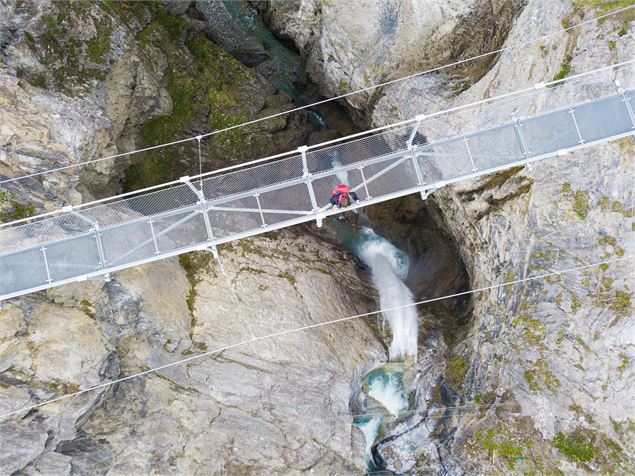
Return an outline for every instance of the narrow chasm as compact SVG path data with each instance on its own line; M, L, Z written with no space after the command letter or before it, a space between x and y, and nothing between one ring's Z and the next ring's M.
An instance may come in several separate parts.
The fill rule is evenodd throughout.
M385 345L385 354L360 366L353 377L349 405L353 421L357 454L363 454L366 470L370 473L382 472L399 474L404 471L443 470L444 443L453 433L451 414L460 401L460 385L466 365L450 351L466 334L472 309L470 294L444 298L469 290L469 277L459 251L459 246L446 230L443 216L432 200L422 201L419 196L410 196L368 208L353 220L342 222L334 218L324 231L318 232L322 237L348 249L359 261L375 288L369 291L369 297L378 297L378 308L383 312L368 318L368 324Z
M405 471L443 471L444 442L450 438L454 430L450 416L460 401L460 386L466 364L450 351L466 334L472 309L470 294L444 298L467 291L470 287L469 276L460 254L459 246L446 230L443 216L432 200L422 201L419 196L409 196L368 209L369 220L373 223L375 231L407 256L409 266L403 282L410 291L414 302L432 301L399 311L408 319L418 319L419 324L415 354L396 364L391 357L387 365L382 363L353 386L365 391L352 395L351 408L354 413L373 411L384 414L370 452L369 470L382 470L397 473ZM392 341L398 336L391 326ZM395 406L394 400L404 403Z
M469 278L455 243L446 231L442 214L432 200L422 201L418 196L404 198L364 210L354 228L333 218L323 230L317 231L313 225L304 228L304 232L317 235L356 257L365 276L376 288L368 290L368 300L377 300L379 308L388 310L368 320L368 325L385 346L385 354L361 365L353 375L349 404L353 422L354 454L362 455L367 472L384 471L423 470L422 462L442 469L442 445L453 430L448 418L437 418L460 400L457 393L463 367L448 350L463 336L471 311L469 295L443 299L420 305L414 303L463 292L469 288ZM173 63L192 56L182 65L183 77L168 77L167 88L174 105L172 115L153 119L140 128L141 144L172 140L176 127L186 135L220 129L253 119L271 115L321 99L316 85L307 80L299 54L272 34L256 10L247 3L203 3L188 11L189 16L204 25L203 32L187 28L184 36L173 38L170 46L184 54L170 56ZM202 141L200 164L193 144L179 145L179 161L175 163L170 150L159 152L133 164L126 170L122 188L130 190L195 171L197 164L206 170L286 151L305 144L313 144L356 132L351 112L336 103L328 103ZM144 39L157 47L164 39L163 24L146 25ZM221 54L224 65L221 69L211 53ZM347 177L337 177L345 184Z

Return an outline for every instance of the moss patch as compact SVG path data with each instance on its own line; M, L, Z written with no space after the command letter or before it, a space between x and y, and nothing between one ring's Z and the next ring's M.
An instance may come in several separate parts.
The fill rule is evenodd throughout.
M446 375L445 375L447 383L453 388L457 388L463 380L469 368L468 362L461 356L457 354L453 354L447 362Z
M573 197L572 209L580 219L584 219L588 216L589 208L589 199L588 195L585 191L581 190L576 190Z
M142 146L156 145L201 132L221 129L242 123L253 116L253 106L265 88L264 80L233 58L227 52L199 32L183 44L185 24L182 17L169 14L156 3L152 10L152 21L138 34L138 42L146 48L156 48L163 52L169 63L166 72L166 89L172 99L173 109L170 115L153 118L141 127ZM198 163L198 145L195 140L177 146L156 150L145 154L127 170L123 185L124 191L130 191L174 179L184 175L192 175L198 171L191 166ZM214 136L203 141L202 159L204 163L216 156L242 159L247 150L254 151L250 139L250 129L241 128Z
M571 70L570 66L573 56L567 53L561 64L559 71L554 75L553 80L554 81L560 80L565 78L565 77L569 76Z
M619 446L614 441L600 433L589 429L579 428L568 434L562 432L558 433L552 441L553 446L561 452L566 457L570 460L588 467L585 463L590 463L592 462L600 468L602 472L606 472L613 473L625 460L625 456Z
M35 214L35 205L31 202L21 203L13 192L9 191L0 191L0 222L5 223L27 218Z
M515 465L529 456L534 445L533 441L520 437L508 427L504 425L500 425L494 428L480 429L473 436L474 442L487 451L489 458L495 455L504 459L510 469L514 469Z
M43 32L37 37L30 33L24 33L24 42L37 58L46 67L48 79L39 74L28 72L25 76L30 83L38 87L51 87L70 95L77 95L77 91L88 91L94 82L105 78L108 70L109 54L111 47L111 36L115 23L112 17L103 13L95 3L84 0L71 2L61 1L53 2L57 10L57 15L45 15L41 17ZM96 36L85 41L76 38L72 35L78 30L88 24L93 24Z
M552 394L556 395L557 389L562 385L555 375L550 371L546 359L540 358L533 363L531 368L524 372L523 376L531 391L536 392L540 392L542 388L541 384L549 390Z

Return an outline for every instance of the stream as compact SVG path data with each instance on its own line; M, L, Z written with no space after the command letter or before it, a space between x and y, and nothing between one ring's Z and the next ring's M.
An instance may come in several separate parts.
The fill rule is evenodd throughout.
M420 316L416 306L407 306L424 297L430 297L440 292L462 289L467 281L465 271L453 245L438 224L434 223L426 207L403 202L404 207L397 204L366 211L370 218L360 214L358 229L334 217L329 221L339 244L355 254L369 269L372 282L379 296L378 308L387 309L381 315L381 328L389 331L391 339L385 361L368 362L352 380L349 404L354 424L364 437L364 462L367 473L386 472L386 464L379 453L378 446L398 423L405 422L417 411L417 389L423 396L434 384L438 374L430 375L424 389L419 381L417 362L420 322L424 329L421 334L436 337L438 328L449 337L469 313L469 302L457 300L439 303ZM279 90L291 97L295 106L303 106L313 101L323 99L317 92L318 88L307 80L299 54L285 45L269 31L255 7L243 2L230 2L224 5L229 16L207 18L209 23L231 21L233 31L243 38L242 47L230 42L236 38L226 40L228 49L234 48L233 55L239 58L247 53L249 66L266 78ZM306 141L310 144L357 132L343 107L334 103L327 103L315 109L306 109L314 131ZM335 149L330 159L334 168L342 163ZM346 171L337 175L338 183L349 184ZM431 324L429 317L432 313L435 317Z

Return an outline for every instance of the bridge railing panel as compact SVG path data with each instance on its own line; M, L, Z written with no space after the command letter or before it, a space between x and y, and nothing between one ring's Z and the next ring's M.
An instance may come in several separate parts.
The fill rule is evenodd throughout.
M262 220L258 212L240 212L240 209L253 210L258 210L258 204L255 196L249 196L243 198L223 203L217 206L212 206L208 213L214 237L218 239L228 237L237 234L243 233L249 230L256 229L262 226Z
M416 152L419 164L424 181L427 184L454 179L473 172L473 167L463 138L445 141L420 147Z
M467 145L473 158L475 168L479 171L484 171L495 168L525 159L518 133L516 124L508 124L480 133L471 135L467 137Z
M312 174L317 174L338 168L356 164L371 159L387 155L406 148L406 142L413 126L400 126L386 131L313 151L307 152L308 171Z
M162 253L171 252L206 242L208 239L205 223L202 211L194 209L181 213L160 218L153 221L153 225L159 254Z
M632 123L624 96L616 96L596 101L590 104L584 104L571 109L578 125L582 138L586 142L592 142L608 136L617 135L632 130Z
M50 279L47 271L44 252L41 248L31 248L33 249L23 250L0 257L0 289L2 294L7 294L21 291L27 289L36 288L50 283Z
M414 164L412 155L406 150L402 156L398 156L389 160L369 165L363 168L368 190L371 197L379 197L414 187L420 186Z
M569 111L559 111L528 119L523 119L519 121L520 132L523 138L527 148L527 152L530 157L536 157L557 150L580 146L580 138L576 131L574 121Z
M128 262L134 262L153 258L157 255L152 234L152 220L148 218L144 218L135 222L126 223L100 231L106 261L108 266L118 266Z
M102 268L98 246L94 233L86 235L74 237L71 239L49 244L46 247L46 256L52 281L59 281L95 272Z

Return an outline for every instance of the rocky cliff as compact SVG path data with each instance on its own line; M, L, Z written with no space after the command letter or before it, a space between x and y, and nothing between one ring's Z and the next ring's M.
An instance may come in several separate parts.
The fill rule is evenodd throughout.
M443 375L451 390L445 406L466 406L472 410L445 413L442 419L430 417L423 432L420 417L394 430L378 448L390 471L501 472L575 473L583 469L622 473L632 471L635 408L629 395L635 356L632 296L632 263L624 261L475 294L471 322L456 330ZM634 172L635 151L632 140L626 139L545 162L439 190L429 199L460 246L473 289L563 269L633 255ZM329 94L342 93L464 57L443 40L460 37L461 20L478 18L478 4L425 2L377 3L360 8L345 2L273 2L267 10L274 29L291 38L306 55L310 70ZM632 11L495 56L495 61L481 61L470 66L393 84L372 93L345 99L371 124L379 125L496 95L634 57ZM524 41L628 4L532 0L528 2L492 2L496 18L481 19L465 56ZM420 405L422 412L434 407L448 390L428 379L418 390L429 399ZM316 34L308 36L301 27L308 24ZM572 99L555 92L556 101ZM483 42L480 29L491 33ZM416 12L427 6L426 15Z
M350 377L360 363L382 358L385 348L372 329L359 321L335 328L328 328L249 345L143 379L102 389L0 421L0 470L3 474L260 473L298 473L305 470L359 472L364 443L351 430L348 413ZM205 20L186 2L171 2L164 7L156 2L37 2L3 2L0 17L1 54L0 73L0 178L5 179L213 130L291 107L291 98L207 37ZM310 236L283 233L221 249L222 266L204 254L193 254L116 274L112 282L67 286L10 301L0 311L0 414L8 411L253 337L366 311L374 295L355 261L338 248ZM155 153L8 184L0 196L2 221L10 221L48 209L146 185L197 170L198 158L186 145L166 154ZM250 131L218 137L204 145L204 167L209 168L288 149L305 141L311 131L304 113L283 117Z
M395 473L575 473L585 470L621 473L632 471L634 411L629 385L633 378L632 265L623 262L514 285L421 310L423 327L417 364L415 411L390 427L373 451ZM374 325L354 322L241 347L0 421L1 472L33 474L134 473L357 473L363 471L364 438L351 424L349 401L353 377L370 363L385 361L385 337ZM188 1L157 3L7 2L0 5L0 177L11 177L212 130L292 106L267 75L267 49L249 39L222 46L215 10ZM223 248L220 263L201 253L116 273L112 282L68 286L8 302L0 312L0 413L250 338L369 310L376 300L364 269L329 236L299 229ZM412 197L372 211L382 230L419 262L408 282L420 299L633 254L633 143L623 140L546 162L436 191L426 203ZM310 75L327 95L335 95L520 41L603 12L594 2L531 1L455 2L421 1L387 2L274 2L257 6L274 32L297 47ZM443 74L421 77L346 100L357 124L375 125L487 97L633 56L632 14L589 25L559 39L539 43ZM163 154L151 154L10 185L0 196L2 220L17 219L44 209L139 187L198 169L196 153L187 145ZM311 132L305 115L298 114L244 134L230 134L206 145L204 159L208 168L298 146ZM438 256L425 246L445 240ZM445 275L441 258L453 261Z

